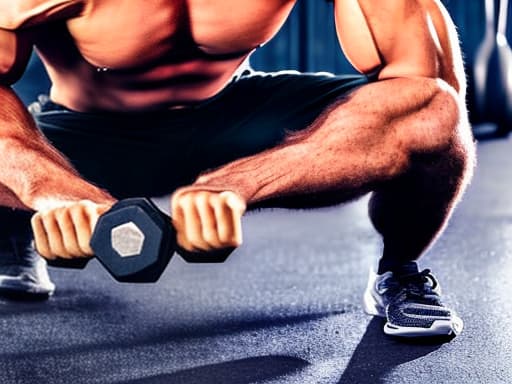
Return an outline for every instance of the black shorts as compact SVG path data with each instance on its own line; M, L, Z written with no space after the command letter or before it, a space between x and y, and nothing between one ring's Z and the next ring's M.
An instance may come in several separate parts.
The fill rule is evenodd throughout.
M254 154L279 144L289 132L305 129L317 118L326 107L355 88L367 83L368 79L363 76L334 76L326 73L312 74L302 74L292 71L273 73L246 71L235 79L219 94L192 107L170 110L139 113L82 113L70 110L51 102L46 102L31 108L37 124L52 144L67 156L83 177L107 190L118 198L134 196L157 196L172 193L177 187L191 183L201 172L218 167L235 159Z

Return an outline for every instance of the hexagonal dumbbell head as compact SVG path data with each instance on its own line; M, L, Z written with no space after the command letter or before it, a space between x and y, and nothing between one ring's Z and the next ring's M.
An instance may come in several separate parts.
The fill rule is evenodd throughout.
M138 198L121 200L100 217L94 231L90 244L98 259L116 280L124 282L153 282L157 280L165 269L173 254L175 246L175 236L169 217L165 216L153 203L146 199Z

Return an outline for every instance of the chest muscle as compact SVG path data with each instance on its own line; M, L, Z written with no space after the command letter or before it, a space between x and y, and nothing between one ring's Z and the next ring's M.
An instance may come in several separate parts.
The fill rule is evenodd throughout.
M295 0L256 0L248 2L237 0L114 0L89 0L81 16L71 19L67 22L68 28L79 50L86 59L95 65L115 68L119 68L148 63L163 56L177 62L189 60L191 56L203 53L214 55L221 55L251 50L272 37L285 21Z

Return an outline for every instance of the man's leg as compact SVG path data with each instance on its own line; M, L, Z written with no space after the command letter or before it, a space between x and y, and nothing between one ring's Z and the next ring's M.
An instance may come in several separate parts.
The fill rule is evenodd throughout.
M468 171L464 153L456 153L461 150L454 146L436 155L420 155L413 166L405 174L377 189L372 195L369 205L369 212L373 225L383 237L384 245L383 255L378 268L380 273L391 270L410 261L416 261L441 231L446 223L455 204L466 183Z
M416 261L443 229L470 176L471 172L466 149L455 144L435 155L421 155L405 174L379 188L373 193L369 205L369 213L374 226L382 236L384 244L383 255L379 262L376 273L371 270L363 304L367 313L386 317L385 332L392 335L415 337L422 336L459 334L464 324L457 314L444 306L440 301L440 291L437 282L428 269L420 273Z
M355 186L369 187L374 191L370 204L370 218L383 237L384 252L379 264L378 275L371 274L365 297L365 308L368 313L387 317L385 332L392 335L405 336L423 336L457 334L462 328L462 322L454 312L443 305L439 298L440 290L435 277L427 270L420 272L415 262L441 232L459 198L471 176L474 164L474 147L469 126L461 109L456 108L451 95L431 81L401 80L392 80L371 85L354 92L352 99L340 104L326 119L335 117L343 119L352 133L345 137L339 135L337 145L351 151L351 167L340 178L353 182ZM386 100L385 94L397 95ZM329 125L324 123L325 132L329 132ZM432 94L427 89L433 85Z
M414 263L442 230L470 177L474 163L474 146L463 106L457 104L458 97L442 82L431 79L405 78L382 81L361 87L343 99L332 102L308 128L286 136L282 143L263 152L234 161L202 176L196 181L196 186L216 187L235 190L249 202L267 202L271 200L307 206L309 198L315 197L315 203L327 196L327 202L340 201L370 191L375 191L370 208L372 220L383 237L385 250L380 266L381 275L371 289L376 296L377 314L388 315L387 332L409 336L439 334L457 332L461 325L457 316L440 302L435 278L427 271L420 272ZM288 101L292 106L299 98L290 94ZM308 92L299 95L305 100L308 96Z
M463 114L459 115L452 95L434 80L398 79L369 84L361 77L346 78L288 73L272 74L255 73L244 77L218 100L214 100L201 112L204 117L202 136L191 156L197 168L192 175L214 168L220 168L206 174L206 179L214 181L236 169L235 177L244 177L259 165L269 164L267 174L279 176L300 171L308 175L304 179L317 183L315 193L308 193L310 186L293 185L297 193L262 202L290 206L313 206L341 202L373 190L369 209L372 222L383 238L385 246L381 270L392 270L394 266L417 260L441 231L471 175L474 164L474 144L469 126ZM312 167L319 165L306 160L315 156L330 166L331 174L323 179ZM279 155L279 150L293 153L297 144L306 144L310 152L288 157Z
M30 227L30 219L31 215L29 212L7 208L0 208L0 296L12 298L29 299L38 300L45 299L53 293L54 287L49 278L46 268L46 262L32 249L32 235Z
M423 117L414 110L403 114L403 119L396 124L399 133L392 139L393 146L404 146L409 154L403 168L394 171L396 176L375 186L369 205L370 217L375 227L382 236L384 245L383 255L379 262L377 273L371 272L363 300L367 313L386 317L385 332L391 335L411 337L458 334L462 329L462 321L455 312L442 304L438 282L428 269L420 272L416 262L442 231L459 199L471 177L475 161L474 146L469 126L464 115L458 116L449 107L451 101L442 96L430 101L430 106L424 110L432 115L431 120L438 120L444 123L436 127L425 126ZM423 90L418 88L417 92L420 102ZM408 102L414 102L416 98L409 96ZM395 156L400 157L401 149Z

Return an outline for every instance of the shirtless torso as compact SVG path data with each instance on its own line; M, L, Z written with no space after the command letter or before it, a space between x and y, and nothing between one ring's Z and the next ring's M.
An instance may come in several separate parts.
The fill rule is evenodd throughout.
M4 45L1 59L7 67L16 55L19 62L24 62L32 43L36 45L46 65L53 84L51 96L54 101L80 111L104 109L110 110L151 109L184 105L213 96L226 84L250 52L273 37L285 21L296 1L292 0L261 0L246 2L235 0L212 1L202 0L147 0L129 1L107 0L0 0L0 28L15 32L18 40L25 40L23 49L10 50ZM362 71L372 70L381 63L366 18L355 0L338 0L335 13L338 22L340 39L351 61ZM396 29L399 25L404 31L404 38L409 39L407 29L391 15L387 28ZM435 24L443 24L438 10L434 9L432 16ZM449 43L444 31L439 31L442 46L448 47ZM426 3L435 8L435 0L421 0Z
M217 2L198 0L163 1L159 0L129 1L107 0L26 0L13 2L5 0L0 3L22 3L9 6L12 15L4 16L0 26L12 29L29 28L33 30L33 40L48 69L53 84L51 95L53 100L76 110L114 109L121 110L170 107L195 102L212 96L222 89L251 51L272 37L285 21L295 2L291 0L260 0L249 3L232 0Z

